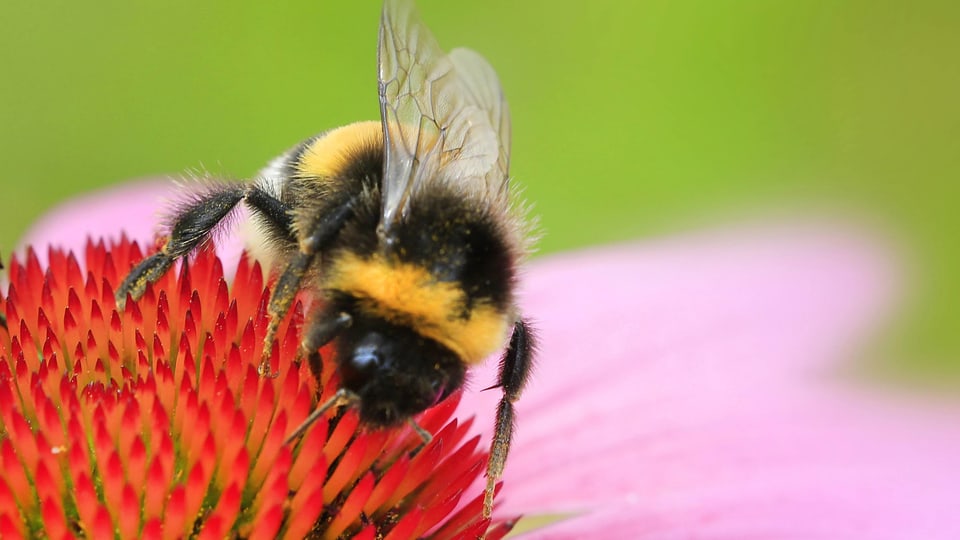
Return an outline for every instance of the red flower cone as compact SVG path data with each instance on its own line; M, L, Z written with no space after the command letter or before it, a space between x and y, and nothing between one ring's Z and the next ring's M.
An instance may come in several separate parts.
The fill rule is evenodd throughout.
M485 468L485 446L477 437L467 438L471 423L453 418L459 394L423 414L417 421L435 437L426 446L410 428L367 431L353 410L332 411L294 444L284 445L285 438L339 383L328 353L321 374L312 373L306 362L295 364L304 309L301 301L282 323L271 362L278 379L260 377L256 374L267 324L268 289L259 265L242 258L232 288L227 285L220 260L208 250L154 284L140 300L117 312L113 288L142 253L136 244L123 240L112 246L87 242L84 265L72 254L51 248L44 269L33 251L9 264L9 289L0 302L7 323L0 336L0 537L28 537L261 538L444 538L503 537L512 522L481 519L482 491L477 480Z

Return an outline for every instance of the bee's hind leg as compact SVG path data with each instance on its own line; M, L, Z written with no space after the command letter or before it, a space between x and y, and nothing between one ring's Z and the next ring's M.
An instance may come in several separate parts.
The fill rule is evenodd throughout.
M484 496L483 513L484 518L489 518L492 514L494 491L497 483L502 476L513 434L515 416L513 404L518 400L531 373L536 346L535 335L529 323L523 320L517 320L509 345L500 362L497 388L502 388L503 396L499 403L497 411L494 436L492 441L487 469L487 482Z

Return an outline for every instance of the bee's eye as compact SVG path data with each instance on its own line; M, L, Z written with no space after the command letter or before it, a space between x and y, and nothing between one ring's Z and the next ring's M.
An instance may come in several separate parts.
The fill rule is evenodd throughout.
M388 368L393 352L393 347L383 334L376 332L367 332L349 346L343 352L344 356L340 366L341 373L348 388L357 391L369 381Z
M359 370L363 370L367 368L374 368L381 364L382 359L379 350L379 344L364 344L357 347L354 351L352 362L355 367Z

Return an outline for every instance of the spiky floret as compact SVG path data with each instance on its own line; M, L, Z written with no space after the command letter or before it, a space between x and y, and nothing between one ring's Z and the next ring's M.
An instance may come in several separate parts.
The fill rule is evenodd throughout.
M477 437L466 439L471 422L452 419L456 396L429 410L417 421L436 437L417 453L420 437L408 428L364 432L353 409L330 414L329 422L317 422L295 447L284 445L285 436L326 396L340 386L331 363L325 363L319 381L307 365L294 364L304 312L300 303L281 324L272 364L283 374L278 380L256 374L266 325L269 290L258 265L242 259L232 289L227 285L220 262L209 250L149 286L142 298L118 312L113 289L129 266L142 257L139 247L124 240L114 245L88 244L82 265L74 255L51 249L47 268L42 267L33 251L9 264L9 287L0 300L8 328L0 328L0 537L161 537L336 538L457 538L478 536L488 529L487 538L503 537L511 523L481 519L482 494L470 492L487 460Z

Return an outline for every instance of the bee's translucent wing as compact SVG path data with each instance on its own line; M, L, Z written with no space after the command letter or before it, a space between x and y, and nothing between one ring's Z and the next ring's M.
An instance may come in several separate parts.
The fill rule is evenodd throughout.
M464 96L471 105L477 107L485 113L487 122L486 129L490 129L497 142L497 151L495 165L487 170L484 176L487 192L493 194L503 191L508 187L511 128L509 109L503 91L496 73L492 67L481 55L469 49L460 48L452 50L449 57L455 66Z
M488 63L477 53L460 48L447 55L441 49L427 27L422 24L410 0L386 0L381 21L379 56L379 85L381 116L385 138L382 226L384 232L407 212L410 199L418 191L437 184L452 188L466 196L479 197L492 204L504 204L507 190L510 134L509 114L497 76Z

